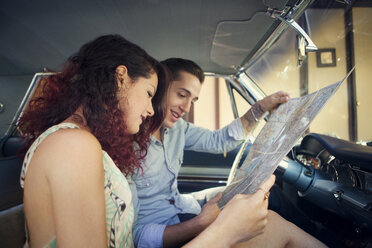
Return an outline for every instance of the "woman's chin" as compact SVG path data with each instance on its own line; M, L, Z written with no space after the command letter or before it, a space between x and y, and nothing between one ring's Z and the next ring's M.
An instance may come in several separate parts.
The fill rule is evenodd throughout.
M139 132L139 126L134 127L128 128L127 129L125 134L128 135L133 135Z

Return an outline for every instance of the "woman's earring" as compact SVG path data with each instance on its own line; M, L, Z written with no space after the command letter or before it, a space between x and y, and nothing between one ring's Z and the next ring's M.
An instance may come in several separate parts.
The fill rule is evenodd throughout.
M117 92L116 93L116 97L118 101L120 98L120 94L119 93L121 89L121 86L120 85ZM122 81L122 80L121 79L121 81Z
M119 101L120 97L120 94L119 93L121 89L121 88L124 84L125 81L124 78L120 78L120 84L121 84L118 88L118 92L116 93L116 97Z

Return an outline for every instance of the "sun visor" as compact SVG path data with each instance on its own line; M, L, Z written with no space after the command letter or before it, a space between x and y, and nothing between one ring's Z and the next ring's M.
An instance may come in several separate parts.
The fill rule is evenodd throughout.
M248 20L244 21L226 21L220 22L217 26L211 50L211 60L217 64L226 68L234 68L242 63L251 52L251 51L264 42L264 38L266 34L271 28L275 20L264 12L258 12Z
M280 0L282 1L274 0L262 0L263 4L264 4L270 8L280 10L284 9L284 8L288 2L287 0Z

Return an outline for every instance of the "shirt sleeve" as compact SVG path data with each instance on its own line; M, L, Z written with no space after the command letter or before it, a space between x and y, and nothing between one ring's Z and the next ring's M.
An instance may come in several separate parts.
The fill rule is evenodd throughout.
M228 125L221 129L213 131L208 130L208 129L195 126L194 124L183 121L182 125L184 125L185 135L185 149L203 152L218 153L222 153L231 151L244 141L245 137L244 131L242 125L240 118L237 118Z
M133 231L134 243L135 247L140 248L148 248L146 247L161 248L162 246L163 240L163 236L166 225L160 224L151 223L149 224L136 226Z

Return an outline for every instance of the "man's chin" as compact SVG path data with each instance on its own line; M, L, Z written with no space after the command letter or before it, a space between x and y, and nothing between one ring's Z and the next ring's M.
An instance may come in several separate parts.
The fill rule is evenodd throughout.
M163 126L167 128L172 128L175 123L176 122L168 121L164 121Z

